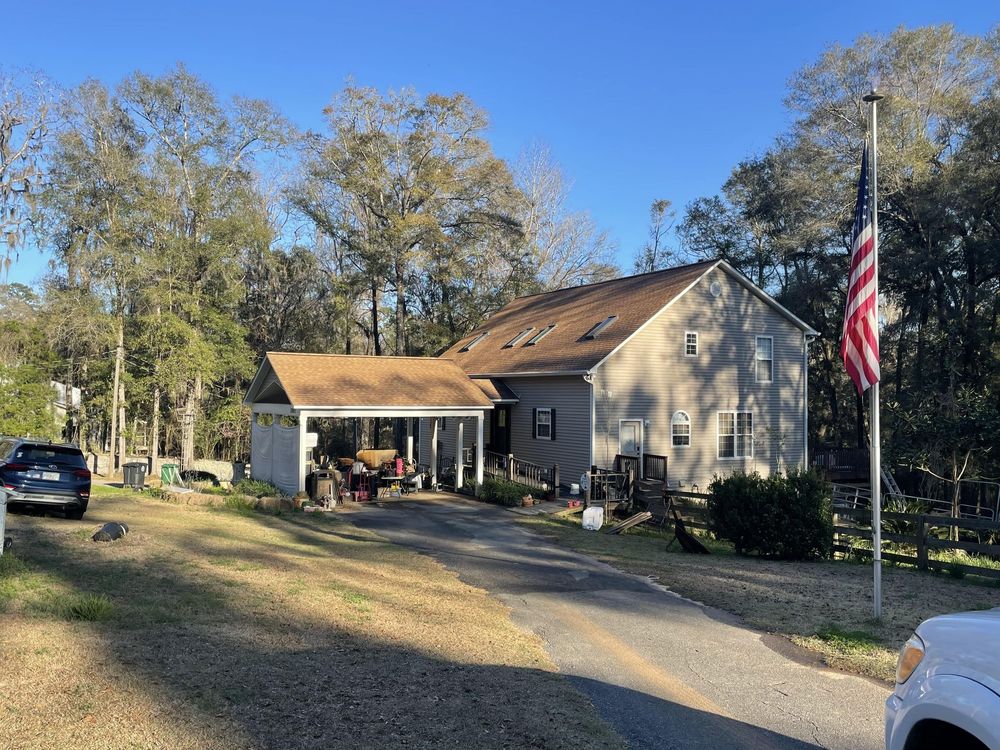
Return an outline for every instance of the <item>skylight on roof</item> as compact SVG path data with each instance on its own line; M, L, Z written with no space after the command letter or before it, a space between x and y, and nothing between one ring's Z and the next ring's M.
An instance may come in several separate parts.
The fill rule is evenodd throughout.
M467 352L471 349L478 344L489 335L488 331L478 335L459 350L459 352Z
M514 346L522 340L532 331L534 330L534 327L529 327L521 331L503 346L503 348L510 348Z
M595 339L601 332L614 323L618 316L611 315L603 321L595 325L584 335L583 339Z
M542 329L524 345L527 346L531 346L536 344L552 331L556 326L556 324L550 324Z

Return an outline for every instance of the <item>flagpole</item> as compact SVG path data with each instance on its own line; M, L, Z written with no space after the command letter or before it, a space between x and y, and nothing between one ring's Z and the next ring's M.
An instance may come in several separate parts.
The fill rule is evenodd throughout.
M881 461L880 438L880 385L877 379L870 388L870 465L872 509L873 557L873 612L875 620L881 618L882 610L881 567ZM878 295L879 291L878 236L877 167L878 159L877 136L877 102L883 98L873 88L870 94L864 96L863 100L871 105L871 222L873 242L874 293L875 299L876 340L878 340Z

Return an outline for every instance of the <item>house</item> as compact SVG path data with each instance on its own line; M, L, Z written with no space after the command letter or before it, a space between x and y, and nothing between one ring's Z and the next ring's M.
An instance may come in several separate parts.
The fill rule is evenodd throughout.
M559 464L563 484L574 481L591 466L611 467L617 454L637 457L640 474L658 457L667 457L667 479L672 486L705 488L713 477L741 469L768 472L805 465L807 448L807 349L816 332L724 261L707 261L661 271L517 298L440 356L453 361L483 388L495 408L485 414L485 451L545 465ZM443 419L438 424L438 457L454 457L459 419ZM432 450L433 421L420 420L418 459L426 464ZM477 431L463 424L463 446L471 453Z

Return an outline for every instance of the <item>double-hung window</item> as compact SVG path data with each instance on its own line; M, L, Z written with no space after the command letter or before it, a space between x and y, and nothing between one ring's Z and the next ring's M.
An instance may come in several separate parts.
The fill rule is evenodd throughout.
M688 357L696 357L698 354L698 332L687 331L685 334L684 355Z
M756 382L761 383L771 383L773 379L773 338L769 336L757 336L755 350L755 372Z
M673 414L671 422L672 447L683 447L690 446L691 442L691 420L689 415L683 411L678 411Z
M533 438L543 440L555 440L555 414L553 409L549 408L536 408L534 411L534 431Z
M723 459L730 459L749 458L753 456L753 413L748 411L719 411L718 416L718 458Z

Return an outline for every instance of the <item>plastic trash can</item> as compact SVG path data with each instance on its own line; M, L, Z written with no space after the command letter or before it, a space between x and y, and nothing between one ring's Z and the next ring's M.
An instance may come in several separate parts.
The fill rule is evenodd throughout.
M142 489L144 486L147 468L146 462L130 462L123 465L124 485L135 489Z

